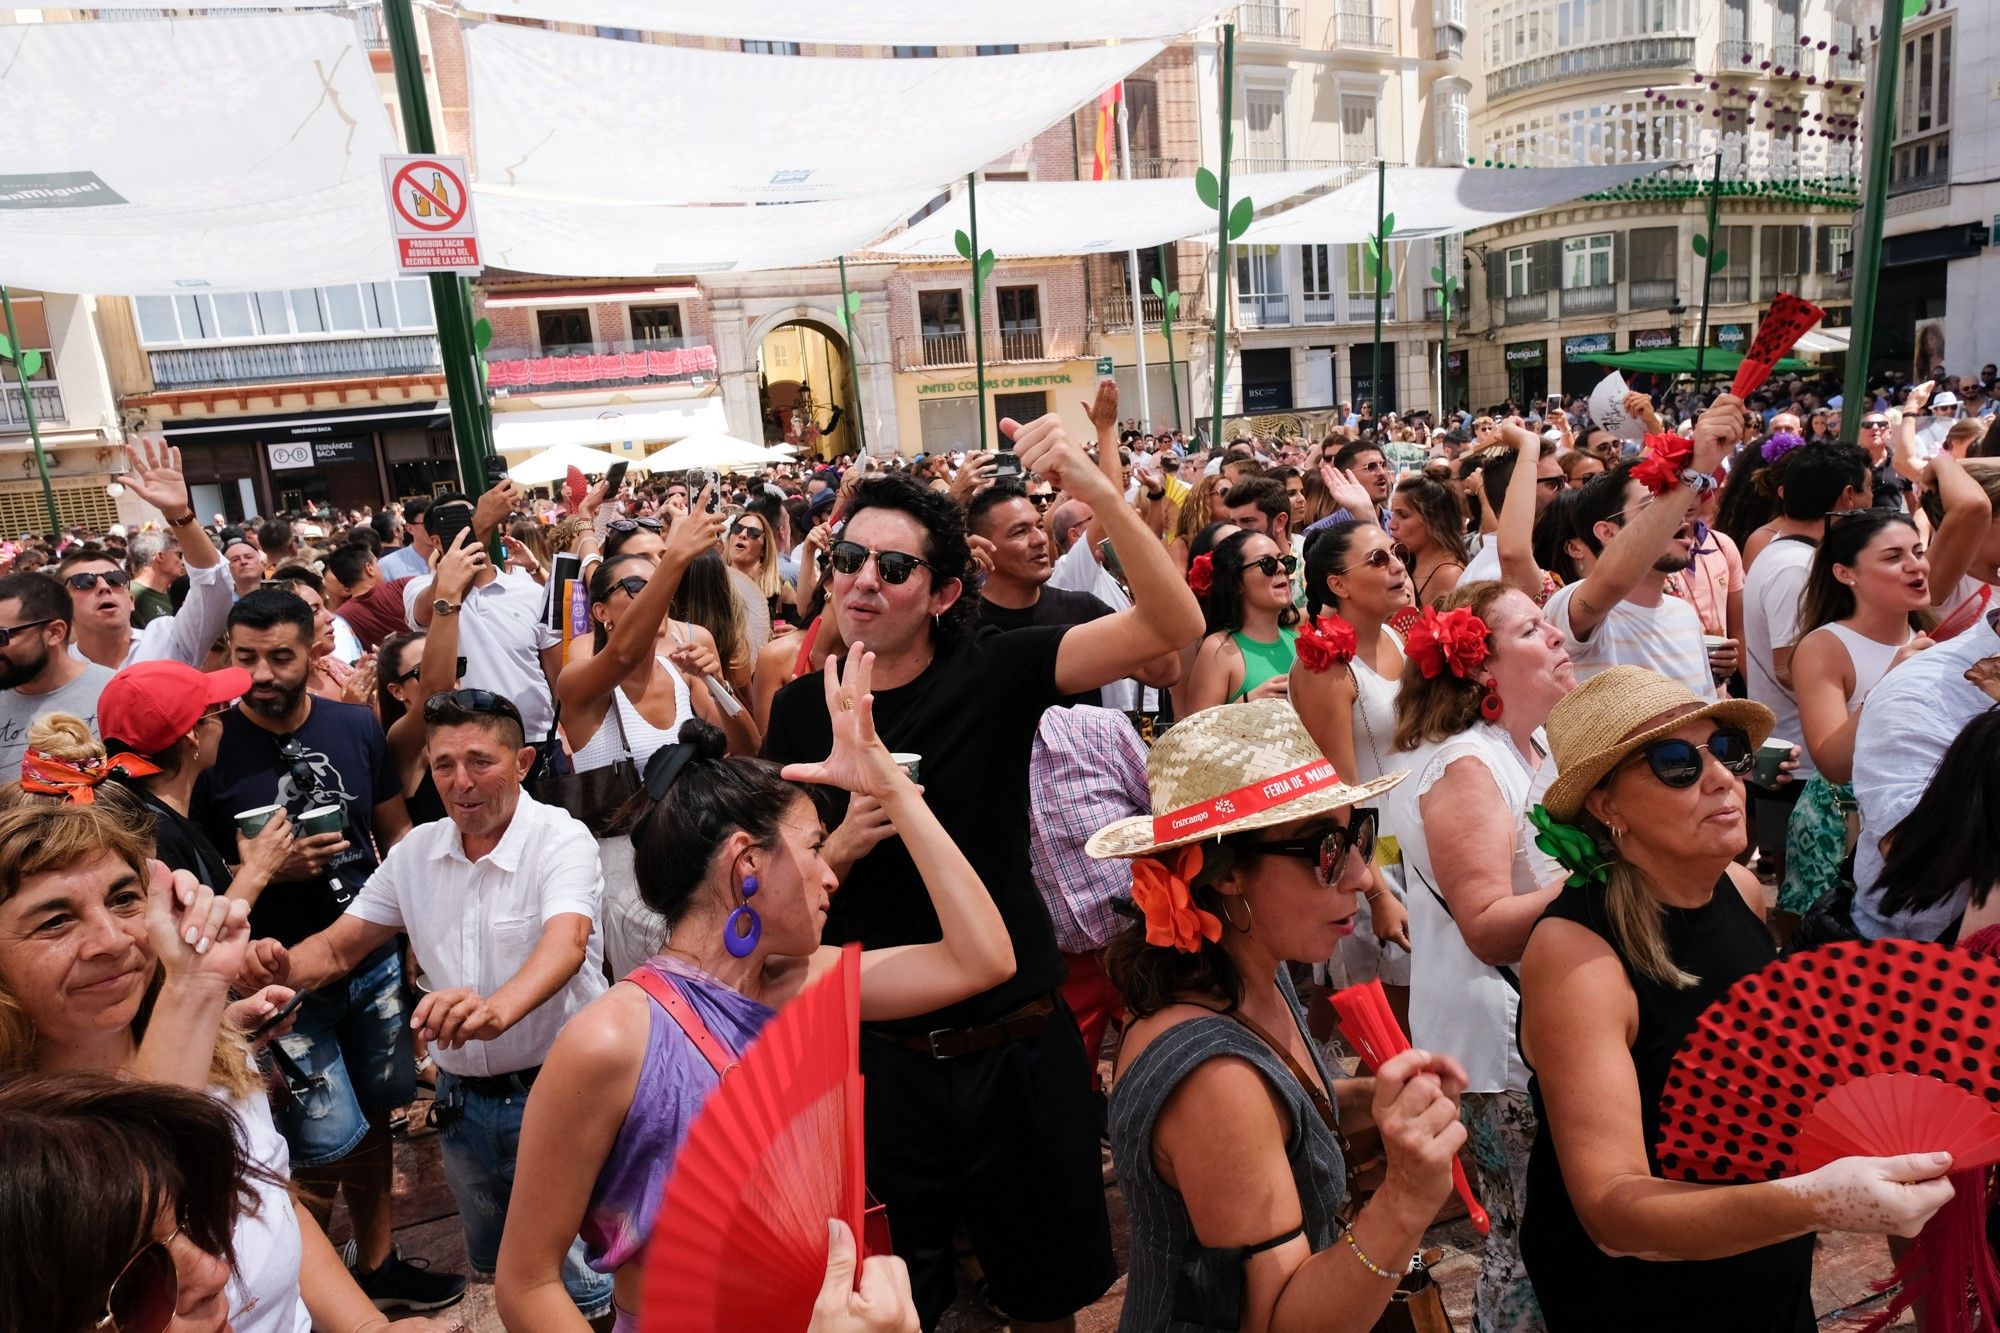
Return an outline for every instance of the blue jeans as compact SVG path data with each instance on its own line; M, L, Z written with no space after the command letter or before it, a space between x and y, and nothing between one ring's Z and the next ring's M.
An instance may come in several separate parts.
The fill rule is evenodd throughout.
M368 1132L370 1115L380 1118L415 1099L415 1065L412 1037L404 1002L400 953L392 943L363 961L349 976L307 994L297 1011L293 1031L278 1040L278 1046L308 1081L273 1108L275 1121L288 1142L294 1168L318 1167L340 1160L355 1149Z
M440 1069L437 1079L437 1102L444 1112L439 1133L445 1176L457 1202L471 1266L480 1277L490 1277L494 1271L512 1190L522 1117L528 1094L522 1090L503 1097L467 1088L459 1077ZM585 1318L595 1318L611 1305L614 1276L595 1272L585 1265L583 1242L574 1239L563 1263L562 1278L566 1291Z

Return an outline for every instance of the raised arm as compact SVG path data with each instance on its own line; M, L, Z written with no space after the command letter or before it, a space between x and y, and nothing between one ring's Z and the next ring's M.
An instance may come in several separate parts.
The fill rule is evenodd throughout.
M1016 963L1008 931L986 886L874 731L870 688L874 656L858 643L847 653L844 677L840 658L829 655L823 675L828 713L833 720L834 746L826 761L787 765L781 775L789 781L830 785L876 799L887 814L926 887L942 930L936 943L866 950L861 957L861 1018L880 1021L927 1013L994 987L1013 975ZM813 976L837 962L839 949L827 945L812 958Z
M1912 388L1906 399L1897 424L1893 450L1894 464L1896 471L1913 482L1922 483L1924 463L1917 437L1918 415L1928 401L1934 382L1927 380Z
M1508 809L1490 772L1479 759L1467 756L1453 761L1442 775L1418 800L1425 827L1443 834L1430 839L1430 853L1437 889L1469 950L1482 962L1495 967L1517 963L1538 919L1560 890L1559 882L1526 894L1514 893L1512 852L1518 840L1519 813ZM1409 892L1428 892L1421 883L1410 887Z
M189 572L189 593L181 608L171 617L168 654L172 659L199 667L225 627L234 596L227 569L204 528L197 521L182 470L180 451L161 442L138 436L127 448L131 471L118 479L138 497L160 510L178 541Z
M1960 460L1943 451L1925 465L1919 477L1920 485L1937 490L1945 514L1931 537L1929 548L1931 605L1941 606L1956 593L1958 584L1970 568L1990 529L1994 511L1984 488Z
M1165 653L1177 651L1202 634L1202 616L1194 595L1174 569L1173 561L1136 512L1124 503L1122 491L1069 440L1058 416L1050 414L1024 426L1008 418L1000 426L1013 439L1023 467L1048 477L1072 497L1090 504L1097 525L1118 551L1133 601L1131 608L1071 629L1063 638L1056 662L1056 685L1059 693L1079 693L1128 676Z
M1533 549L1533 529L1536 516L1536 491L1542 440L1518 421L1510 420L1499 427L1500 440L1516 450L1517 456L1496 528L1496 537L1503 579L1538 603L1542 600L1543 573L1535 559Z
M160 861L149 861L145 878L137 876L116 891L144 901L146 930L161 966L162 980L130 1072L139 1077L194 1090L206 1089L213 1052L232 984L244 965L250 941L249 904L208 890L187 871L171 871Z

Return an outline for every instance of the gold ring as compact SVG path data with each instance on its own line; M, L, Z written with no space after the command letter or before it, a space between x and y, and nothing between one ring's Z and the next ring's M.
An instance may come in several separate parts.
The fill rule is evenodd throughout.
M853 699L849 696L844 695L840 697L840 706L842 711L852 711L854 706Z

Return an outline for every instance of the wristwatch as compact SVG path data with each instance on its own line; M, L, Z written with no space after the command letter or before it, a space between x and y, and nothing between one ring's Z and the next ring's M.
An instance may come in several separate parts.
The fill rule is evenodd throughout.
M177 527L190 525L196 522L198 515L191 509L181 517L169 517L168 521L171 526Z
M1698 494L1705 492L1718 486L1718 481L1711 475L1690 467L1682 470L1679 474L1679 480L1688 486Z
M1149 501L1158 501L1163 499L1165 495L1165 489L1163 487L1149 490L1145 493L1146 497Z
M433 614L447 616L457 614L461 608L461 604L442 598L437 598L432 601Z

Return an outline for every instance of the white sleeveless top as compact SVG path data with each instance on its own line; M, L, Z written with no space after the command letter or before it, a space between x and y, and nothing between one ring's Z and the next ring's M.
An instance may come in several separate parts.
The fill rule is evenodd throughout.
M1887 672L1895 655L1914 633L1906 633L1902 642L1895 644L1880 643L1846 626L1836 623L1830 623L1822 627L1834 635L1846 650L1854 670L1855 688L1848 701L1848 709L1851 714L1860 711L1869 693Z
M1357 693L1354 708L1354 746L1357 781L1366 782L1389 773L1405 771L1408 765L1407 757L1394 749L1395 719L1395 702L1399 688L1396 680L1384 677L1359 655L1351 662ZM1403 639L1385 625L1382 632L1390 636L1401 651Z
M684 677L665 657L656 655L656 664L668 674L674 685L675 720L669 728L657 727L645 718L620 686L611 691L611 705L604 720L588 742L572 756L573 771L581 773L609 767L620 759L630 757L641 771L656 751L676 742L682 726L692 714L689 688Z

